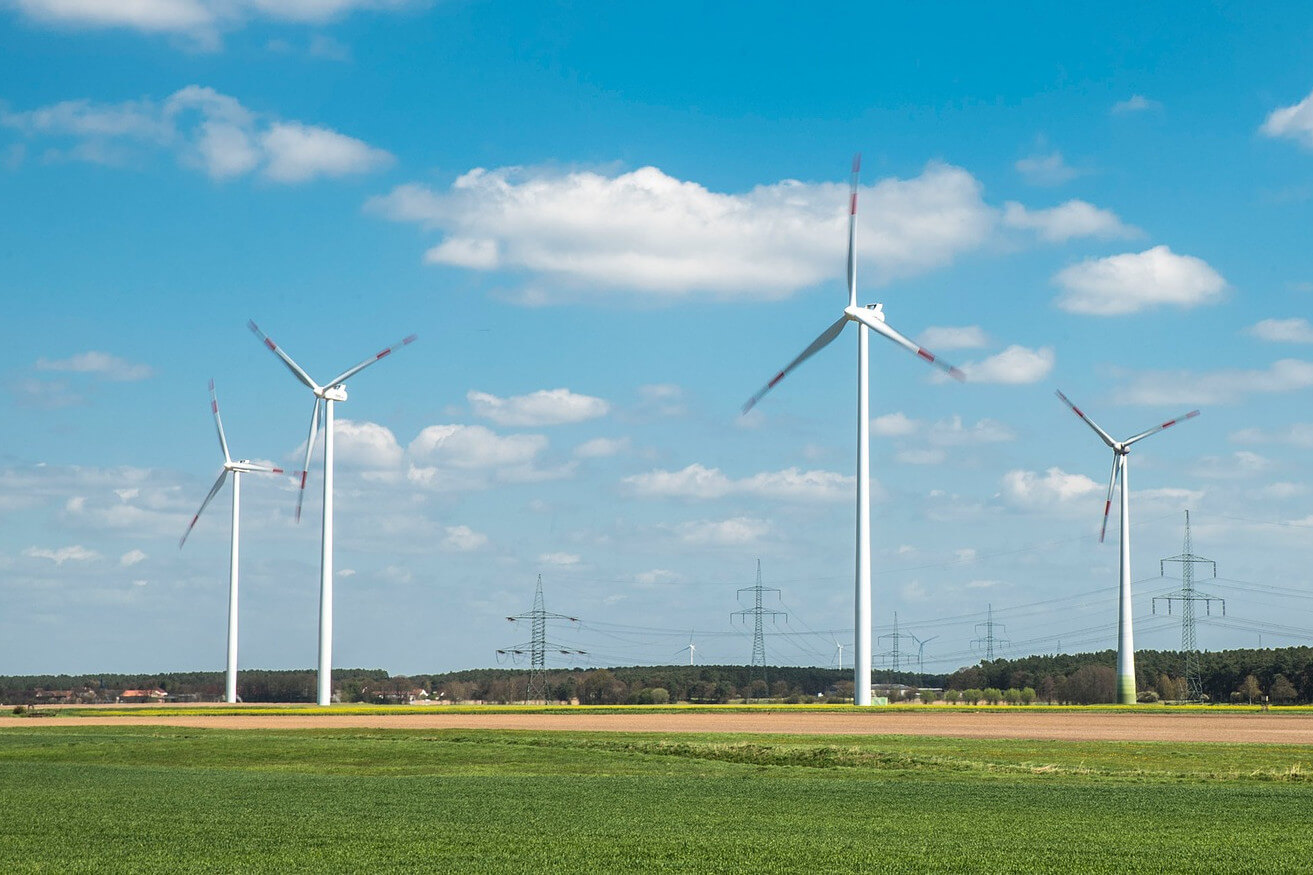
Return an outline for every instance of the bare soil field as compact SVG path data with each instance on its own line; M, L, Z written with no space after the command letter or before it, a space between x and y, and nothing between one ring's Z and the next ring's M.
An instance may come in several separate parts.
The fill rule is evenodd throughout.
M903 711L883 709L860 713L795 712L780 711L744 712L694 711L675 713L616 712L612 713L416 713L340 714L308 712L302 715L243 713L199 716L163 713L99 717L89 708L85 716L40 719L0 716L0 728L69 725L148 725L233 729L473 729L700 733L704 732L815 735L906 735L1084 741L1186 741L1239 743L1313 744L1313 714L1162 712L1080 712L1031 709L1012 711Z

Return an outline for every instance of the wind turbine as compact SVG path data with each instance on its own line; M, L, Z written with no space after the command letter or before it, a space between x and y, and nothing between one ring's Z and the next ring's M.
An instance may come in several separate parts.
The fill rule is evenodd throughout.
M319 630L319 649L317 702L321 706L330 704L332 692L331 666L333 607L333 513L334 403L348 400L344 381L416 339L416 335L411 335L341 373L323 385L318 384L285 352L263 333L252 320L247 325L285 365L302 384L311 390L315 398L306 446L305 462L302 469L295 517L299 522L310 460L322 417L324 434L324 469Z
M834 637L833 642L835 644L838 663L838 669L842 671L843 667L843 653L845 646L845 644Z
M1122 704L1135 704L1137 697L1134 658L1130 557L1128 458L1131 445L1179 422L1199 416L1200 410L1195 410L1135 435L1123 441L1115 440L1058 390L1056 395L1100 437L1113 452L1114 456L1099 541L1103 544L1114 489L1120 481L1120 573L1117 670L1118 702Z
M214 484L191 521L179 542L180 550L205 509L222 487L229 473L233 474L232 489L232 503L227 658L225 700L230 703L237 703L236 681L238 652L238 576L240 497L241 473L283 473L281 468L259 465L244 459L235 462L231 459L220 417L214 383L211 379L209 385L212 411L223 456L223 466Z
M675 653L682 653L687 650L689 654L689 664L690 666L694 665L695 658L696 646L693 640L693 632L691 629L689 644L685 647L680 649Z
M742 409L746 414L765 394L802 363L834 340L851 321L857 323L857 417L858 421L857 454L855 609L856 649L854 664L854 705L871 705L871 594L869 460L869 409L868 328L944 370L957 379L965 379L961 371L943 362L887 325L881 303L858 307L856 289L856 260L854 244L860 159L858 154L853 161L850 185L850 206L847 267L848 303L840 317L750 399Z

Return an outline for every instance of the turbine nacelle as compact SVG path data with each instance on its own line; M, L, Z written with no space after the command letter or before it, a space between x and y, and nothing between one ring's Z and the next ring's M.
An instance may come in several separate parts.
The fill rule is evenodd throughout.
M330 401L339 402L345 402L348 397L346 390L345 385L339 384L316 390L314 394L320 398Z

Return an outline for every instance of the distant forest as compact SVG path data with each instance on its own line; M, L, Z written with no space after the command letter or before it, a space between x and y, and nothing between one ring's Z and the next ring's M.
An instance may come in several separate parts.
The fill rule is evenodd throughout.
M788 702L845 701L852 697L852 671L829 668L674 665L583 669L549 669L544 678L549 702L592 704L663 704L669 702L720 703L753 700ZM946 675L883 671L871 673L878 694L896 701L915 698L925 701L1095 704L1115 701L1115 653L1110 650L1092 653L988 660ZM8 705L43 705L132 701L220 701L223 693L223 672L185 672L181 673L0 676L0 701ZM525 669L488 668L428 675L399 676L380 669L338 669L334 671L335 696L342 702L523 702L529 674ZM1313 647L1199 653L1201 683L1206 699L1213 702L1313 703ZM245 702L313 702L317 680L313 670L250 670L239 673L238 694ZM1137 684L1142 701L1178 701L1186 698L1182 653L1171 651L1140 651L1136 654Z

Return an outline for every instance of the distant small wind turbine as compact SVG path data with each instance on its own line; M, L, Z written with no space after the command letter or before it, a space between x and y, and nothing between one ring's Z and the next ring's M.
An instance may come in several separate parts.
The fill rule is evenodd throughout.
M690 639L687 646L676 651L678 653L683 653L684 651L688 651L689 657L689 666L694 665L696 646L693 640L693 632L691 629L690 634Z
M209 383L212 410L223 458L223 466L217 479L188 526L179 543L180 550L204 510L222 487L229 473L233 474L232 489L232 512L230 544L230 575L225 700L230 703L237 702L236 681L238 654L238 610L239 588L238 584L240 493L241 473L283 473L281 468L259 465L246 460L233 461L230 456L219 412L214 383L212 379Z
M308 467L322 417L324 434L324 470L319 631L319 652L317 702L320 706L330 704L332 692L331 665L333 606L333 483L334 461L334 403L347 400L345 381L364 369L417 339L413 334L341 373L325 384L318 384L286 353L261 331L252 320L247 325L285 365L302 384L311 390L315 398L306 446L305 462L302 469L295 518L300 519L302 502L308 475Z
M1134 658L1130 554L1128 459L1130 448L1133 444L1175 424L1198 416L1201 411L1195 410L1135 435L1123 441L1116 441L1064 395L1061 391L1056 391L1057 396L1100 437L1114 453L1111 473L1099 541L1104 542L1113 491L1120 480L1120 575L1117 670L1118 678L1118 703L1123 704L1135 704L1137 699Z
M835 637L834 642L836 648L836 652L839 670L843 670L843 653L845 646L845 644L839 641Z
M747 413L765 394L802 363L834 340L851 321L857 323L858 367L857 406L858 431L857 444L855 612L856 650L854 665L854 705L871 705L871 602L869 452L869 394L868 329L881 335L960 380L965 378L960 370L945 363L886 324L882 303L858 307L856 287L856 259L854 245L860 160L858 154L853 161L850 185L850 211L848 229L848 257L847 261L848 303L841 316L801 353L746 402L742 413Z

